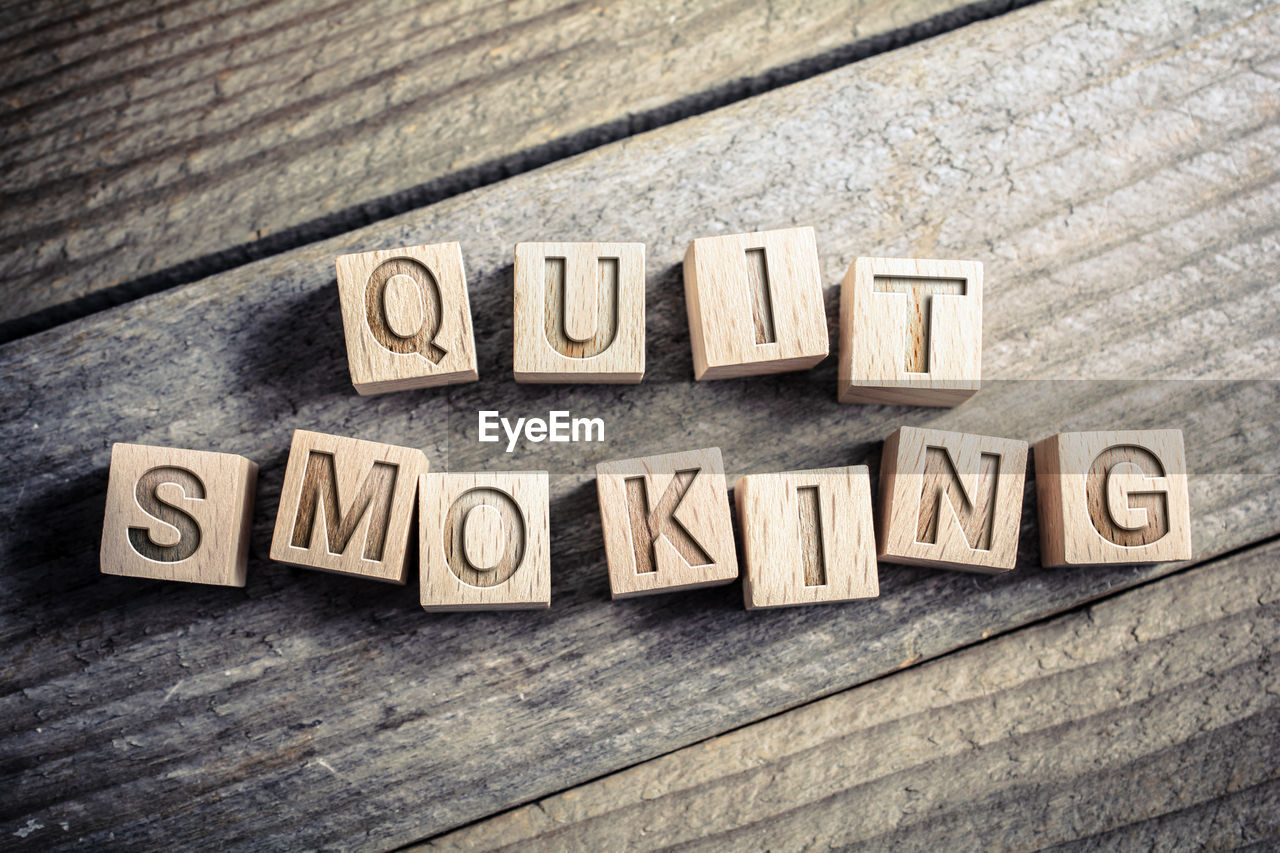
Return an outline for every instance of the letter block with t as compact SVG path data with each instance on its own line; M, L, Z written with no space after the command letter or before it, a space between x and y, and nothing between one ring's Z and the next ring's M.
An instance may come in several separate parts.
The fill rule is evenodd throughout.
M695 379L715 379L798 370L815 366L830 353L820 267L813 227L806 227L694 239L685 253L683 270Z
M420 601L426 610L518 609L547 608L550 602L550 556L549 489L547 472L428 473L422 477L420 491Z
M874 403L928 406L954 406L973 395L980 387L982 335L982 264L970 261L857 258L847 271L841 287L838 380L838 400L843 403Z
M270 552L271 559L296 565L403 584L407 578L406 556L420 475L427 472L428 462L420 450L297 429L292 440Z
M455 242L344 255L337 258L336 268L350 373L357 393L370 394L472 381L478 378L475 344L460 245Z
M1034 450L1042 561L1045 566L1124 564L1188 560L1192 558L1190 510L1183 438L1180 430L1145 430L1062 433L1036 443Z
M719 449L712 448L597 464L597 487L612 595L619 598L729 583L737 577L738 569L723 463Z
M250 530L258 465L238 455L117 443L113 445L100 556L101 571L106 574L241 587L245 585Z
M519 243L515 249L514 276L514 378L521 382L639 383L643 377L645 362L645 292L644 245L639 243Z
M878 554L883 561L989 573L1006 571L1015 568L1023 502L1028 443L1018 440L903 426L886 439L881 462L878 532Z
M849 467L744 476L737 481L734 492L742 534L745 606L752 609L842 601L879 596L879 591L869 474L866 466Z

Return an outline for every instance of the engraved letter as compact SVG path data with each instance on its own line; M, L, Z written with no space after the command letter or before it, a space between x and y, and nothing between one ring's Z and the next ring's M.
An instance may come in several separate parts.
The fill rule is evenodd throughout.
M1102 451L1093 461L1086 478L1086 494L1090 517L1095 528L1104 539L1122 547L1136 547L1157 541L1169 532L1168 487L1163 466L1155 455L1145 448L1134 446L1115 446Z
M949 452L945 447L927 447L916 538L919 543L937 544L944 497L950 505L970 547L976 550L990 550L993 529L1000 456L992 454L981 453L976 493L970 494L957 472Z
M619 258L598 258L595 281L584 272L585 262L575 263L571 270L565 257L547 257L545 272L546 313L544 319L546 336L553 349L566 357L584 359L596 356L607 350L617 336L619 323L618 304L620 296Z
M323 516L327 551L332 554L343 554L364 517L368 515L369 521L363 549L363 559L375 562L381 561L390 518L392 498L399 466L383 462L375 462L345 514L340 507L334 456L328 452L311 451L308 456L297 513L290 543L295 548L310 548L313 540L317 507Z
M498 488L482 487L470 490L458 497L447 513L443 530L445 555L451 571L463 583L476 587L491 587L505 582L517 571L524 558L526 533L523 515L512 497Z
M909 312L907 328L909 338L905 351L905 371L912 373L930 373L930 340L932 300L933 295L964 295L966 291L964 280L893 277L875 276L873 289L877 292L907 294Z
M401 354L417 353L434 364L439 364L447 352L433 342L442 325L443 309L439 285L431 271L419 261L408 258L393 258L380 264L369 277L366 287L366 318L371 333L380 345L393 352ZM399 293L407 289L420 300L422 319L416 329L403 329L404 320L388 300L388 290L394 285Z
M178 484L187 500L204 500L206 496L205 487L198 477L188 470L170 466L160 466L147 471L138 481L135 488L135 495L138 506L149 515L178 531L178 541L171 545L158 545L148 528L128 527L128 538L135 551L145 558L159 562L171 563L185 561L198 550L201 542L201 531L196 519L176 505L162 500L157 493L159 486L166 483Z
M664 536L690 567L712 565L713 559L674 515L701 469L677 471L657 504L650 510L647 484L644 476L625 479L626 494L637 572L643 574L657 571L655 545L659 536Z

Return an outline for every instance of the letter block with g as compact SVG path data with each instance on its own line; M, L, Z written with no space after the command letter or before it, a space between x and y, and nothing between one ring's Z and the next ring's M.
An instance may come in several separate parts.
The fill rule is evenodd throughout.
M242 456L230 454L119 443L113 445L100 558L101 571L106 574L241 587L245 585L249 538L258 465Z
M460 245L456 242L343 255L336 259L336 270L351 379L358 393L371 394L473 381L478 378L473 330Z
M1192 555L1189 497L1183 438L1180 430L1145 430L1063 433L1043 440L1034 447L1042 558L1044 566L1090 565L1115 563L1128 564L1188 560Z

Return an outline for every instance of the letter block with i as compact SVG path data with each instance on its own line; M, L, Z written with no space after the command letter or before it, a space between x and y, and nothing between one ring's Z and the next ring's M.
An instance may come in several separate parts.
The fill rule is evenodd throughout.
M694 239L686 251L683 270L695 379L716 379L799 370L815 366L830 353L820 267L814 231L810 226L761 232Z
M244 587L258 465L243 457L231 454L116 443L112 450L100 559L100 570L105 574L230 586Z
M294 434L286 468L270 552L272 560L323 570L403 584L407 579L407 554L420 476L427 472L427 459L420 450L297 429Z
M519 243L515 249L514 276L514 377L518 382L639 383L643 377L645 365L645 292L644 243Z
M335 260L350 374L358 394L371 394L473 381L478 378L475 344L460 245L455 242L342 255Z
M597 464L597 487L612 594L614 599L730 583L739 574L723 463L719 449L712 448Z
M1036 443L1034 451L1042 562L1047 567L1075 565L1128 564L1186 560L1193 558L1188 483L1183 437L1179 429L1061 433Z
M838 402L930 406L955 406L972 396L980 387L982 336L982 264L970 261L858 258L850 265L841 286L838 379Z
M878 557L889 562L989 573L1000 573L1015 568L1023 502L1028 443L1017 440L903 426L886 439L881 460L878 537Z
M878 596L879 592L869 473L866 466L849 467L742 476L733 490L742 534L745 606L754 609L845 601Z

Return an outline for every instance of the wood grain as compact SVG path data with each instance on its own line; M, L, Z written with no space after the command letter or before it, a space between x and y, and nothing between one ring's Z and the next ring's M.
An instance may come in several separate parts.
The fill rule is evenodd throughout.
M845 605L745 613L736 587L610 603L592 475L595 462L718 444L730 475L878 463L879 443L902 424L1034 440L1063 430L1181 428L1186 441L1196 551L1205 558L1280 532L1277 406L1280 161L1280 14L1262 5L1065 0L1023 10L362 230L0 347L0 435L7 452L0 480L0 638L9 667L0 706L3 837L34 820L45 826L25 844L185 847L393 846L417 840L851 686L1172 570L1173 566L1040 569L1030 493L1025 499L1018 569L996 577L895 566L881 573L881 597ZM694 384L678 265L691 236L814 223L832 319L838 278L856 255L972 257L984 261L984 379L982 391L954 410L837 405L833 360L806 373ZM301 427L424 449L434 470L549 470L553 569L551 610L502 614L423 614L412 591L265 562L291 430ZM100 576L95 556L111 440L174 444L242 454L262 464L248 586L231 591ZM647 375L640 386L530 386L511 383L511 245L547 238L646 241L649 288ZM419 244L445 232L465 245L482 379L470 385L358 399L349 387L332 261L341 253ZM485 445L474 440L477 408L538 417L554 407L607 419L606 441L596 444Z
M0 193L0 323L179 267L177 277L207 274L199 259L228 257L221 265L255 256L254 243L297 245L411 205L415 194L438 198L452 187L494 180L577 149L698 108L765 84L765 73L859 43L869 45L915 28L929 33L951 18L978 17L960 0L776 3L766 0L727 4L700 0L627 0L603 4L554 0L502 3L325 0L238 0L233 4L182 0L162 5L109 3L64 16L52 11L0 27L0 172L5 176Z
M1280 548L1272 543L928 663L874 684L859 687L478 823L411 850L717 850L895 849L969 849L1026 850L1063 845L1093 849L1232 848L1280 840Z

